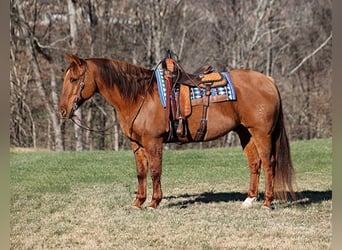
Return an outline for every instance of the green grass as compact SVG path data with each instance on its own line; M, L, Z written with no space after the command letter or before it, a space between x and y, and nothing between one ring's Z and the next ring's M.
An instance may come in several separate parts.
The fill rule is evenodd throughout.
M296 191L299 197L297 202L278 204L273 212L261 208L262 201L249 209L241 209L241 203L245 198L249 183L249 171L246 164L246 160L240 148L173 151L164 151L162 184L164 197L158 209L153 211L132 209L130 205L135 196L136 184L135 164L132 151L118 152L17 152L12 149L10 158L11 208L11 249L311 249L329 249L332 237L331 221L332 207L332 138L316 140L295 142L291 144L292 156L296 171ZM149 179L148 200L151 195L151 183ZM263 192L263 176L260 181L260 191Z

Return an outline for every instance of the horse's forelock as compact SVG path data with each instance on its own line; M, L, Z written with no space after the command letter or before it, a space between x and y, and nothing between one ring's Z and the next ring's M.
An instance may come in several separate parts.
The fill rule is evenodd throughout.
M70 72L70 67L69 67L65 70L64 75L65 78Z
M84 71L85 70L84 67L86 67L86 64L84 64L81 66L77 65L75 62L71 62L67 68L64 73L64 77L65 77L69 74L71 74L71 75L76 77L81 75Z

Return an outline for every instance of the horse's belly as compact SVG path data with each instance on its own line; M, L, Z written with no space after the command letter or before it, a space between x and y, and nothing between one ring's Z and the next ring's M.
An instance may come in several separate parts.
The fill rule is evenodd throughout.
M233 129L238 125L237 117L234 111L233 105L227 102L225 103L214 103L209 106L207 114L207 126L206 133L204 139L206 141L213 140L218 138L226 134ZM197 106L192 108L192 113L188 120L189 131L194 139L196 133L199 128L202 117L203 106Z

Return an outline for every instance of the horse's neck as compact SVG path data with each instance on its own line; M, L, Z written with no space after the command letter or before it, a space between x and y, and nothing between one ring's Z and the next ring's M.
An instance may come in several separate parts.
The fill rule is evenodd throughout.
M98 76L100 80L97 84L98 89L100 93L117 111L121 113L121 116L131 116L139 106L148 93L150 89L153 89L153 84L152 80L153 75L153 71L141 67L117 60L107 60L106 63L100 62L98 67L101 71Z

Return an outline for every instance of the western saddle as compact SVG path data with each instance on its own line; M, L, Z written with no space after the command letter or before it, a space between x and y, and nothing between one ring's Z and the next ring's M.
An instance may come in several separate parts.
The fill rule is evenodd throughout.
M215 71L211 65L202 66L193 73L187 73L170 55L162 61L162 67L165 81L166 93L166 129L169 133L168 140L170 142L178 142L182 143L194 141L203 141L207 128L207 113L210 102L224 101L220 96L211 96L211 89L214 87L226 86L227 82L226 78L219 72ZM192 106L202 104L202 116L195 137L191 139L191 135L188 132L187 118L191 115ZM199 100L191 100L190 93L191 88L200 88L204 94Z

